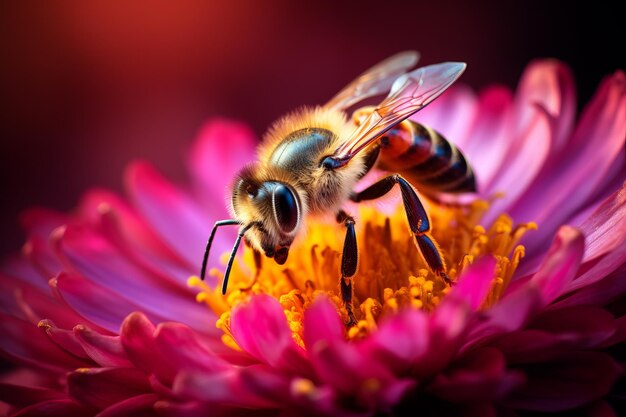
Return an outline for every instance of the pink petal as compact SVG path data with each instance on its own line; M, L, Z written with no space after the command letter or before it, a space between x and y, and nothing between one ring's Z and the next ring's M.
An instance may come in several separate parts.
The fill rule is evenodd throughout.
M409 374L412 366L421 360L428 350L429 343L428 324L428 318L421 310L407 309L381 322L379 328L364 343L362 349L381 363L385 363L395 374L403 376Z
M609 274L604 276L604 272L595 269L600 266L600 262L596 266L586 271L596 278L594 282L590 283L571 293L554 303L554 308L559 308L567 306L588 305L605 306L620 298L626 291L626 279L623 279L626 274L626 263ZM626 243L618 251L612 252L615 254L626 251ZM612 264L612 256L607 256L609 264Z
M152 249L148 246L142 246L131 237L126 230L122 216L114 207L107 207L100 210L99 230L125 257L145 270L155 275L159 276L161 280L172 283L180 287L187 288L186 282L189 277L195 273L197 268L191 268L182 260L174 254L170 255L164 255ZM167 252L172 252L168 247Z
M144 314L135 312L129 315L122 324L120 331L121 342L130 361L138 368L149 374L155 373L159 380L166 383L171 383L176 373L175 364L171 364L168 358L164 357L159 350L155 338L155 327Z
M151 391L146 375L138 369L132 368L82 368L68 374L67 379L69 395L81 403L95 408L102 409L115 404L125 399L149 392Z
M180 372L173 383L173 390L179 396L200 401L249 408L275 408L278 404L274 401L252 392L244 385L241 376L242 368L220 372L210 373L187 371ZM254 365L249 369L252 371L263 368L267 369L266 365Z
M576 211L587 198L601 186L611 165L623 148L626 134L626 80L624 74L619 73L603 83L598 93L586 111L574 136L558 159L548 163L533 185L524 195L510 213L517 221L536 221L541 226L537 232L528 237L529 241L539 241L551 235L552 231ZM585 140L577 138L581 135Z
M27 283L40 291L49 292L48 281L50 278L47 271L35 265L29 260L27 255L20 254L16 254L5 257L0 265L0 279L9 283L16 281ZM12 283L12 286L16 286L16 283ZM27 242L24 247L28 246ZM29 250L25 249L23 252Z
M415 366L413 372L418 378L430 377L445 368L454 357L459 353L463 339L469 330L468 323L471 317L471 310L466 302L453 298L446 297L429 318L429 348L426 353Z
M538 103L551 118L554 132L552 153L558 152L564 147L572 128L576 111L576 95L573 75L567 66L555 60L538 60L530 64L525 70L517 93L525 103ZM527 112L522 117L531 117Z
M502 170L485 191L487 196L497 192L505 192L504 198L496 200L488 215L484 220L485 224L490 224L498 214L504 211L521 196L534 180L544 165L550 151L560 148L570 129L575 109L575 101L571 74L566 67L556 61L543 60L535 62L528 66L523 75L517 90L513 116L512 130L509 134L513 141L510 146L508 154L505 159L507 163L502 166Z
M123 237L135 246L143 251L148 251L160 257L169 259L175 262L180 260L171 249L164 244L150 227L146 224L144 219L121 197L111 191L98 189L91 189L82 198L79 206L80 214L87 222L96 227L102 225L103 217L108 213L115 213L115 219L119 225L119 230L123 233Z
M317 374L326 383L345 393L358 396L359 401L372 407L388 407L396 401L413 386L413 382L396 379L383 364L369 355L379 355L385 348L384 335L388 333L392 326L387 325L382 336L376 333L375 340L366 342L364 346L355 346L345 342L344 333L344 326L339 317L335 306L327 298L319 298L314 303L305 313L304 322L304 339L310 359ZM382 388L367 392L366 381L373 381ZM401 352L405 355L414 353ZM376 344L380 342L383 346Z
M473 325L463 348L463 352L469 347L489 339L492 339L504 333L508 333L518 330L527 324L532 316L542 307L541 293L535 286L525 285L506 295L495 305L483 313L484 317L481 321Z
M144 394L121 401L109 407L97 414L97 417L137 417L156 416L158 415L154 409L154 403L158 400L158 396L154 394Z
M541 313L534 318L530 326L535 329L543 330L564 340L580 349L590 349L600 345L614 335L617 329L615 320L612 314L603 308L582 305L573 307L550 310Z
M452 297L466 303L473 310L478 309L485 299L491 287L494 275L496 262L494 257L487 256L482 258L463 272L458 281L446 299Z
M90 361L84 361L79 359L60 348L44 335L35 325L15 318L10 316L0 315L0 331L3 336L0 340L0 349L10 357L26 364L50 371L55 372L63 372L71 369L88 365Z
M49 238L43 239L36 237L31 237L24 245L22 249L22 254L27 261L32 263L39 273L40 275L38 280L27 280L39 289L41 287L42 277L45 282L58 273L63 270L62 264L51 249L49 243ZM51 234L51 237L56 236L58 228ZM21 280L25 278L22 276L16 277Z
M309 367L304 355L304 350L295 344L282 307L275 298L265 295L256 295L246 304L241 304L233 309L231 317L231 331L234 339L241 348L252 356L275 367L290 369L294 371L305 375L309 373Z
M452 369L442 374L438 374L428 387L428 391L438 397L454 403L477 402L486 402L496 400L524 382L523 376L518 373L507 372L506 363L502 354L499 350L489 347L485 347L469 353L464 357L453 364Z
M600 308L577 306L570 308L566 308L545 312L535 317L528 330L518 331L504 336L493 342L493 346L503 351L509 363L513 364L543 362L559 358L565 351L591 349L600 347L616 333L617 324L611 314Z
M553 359L549 362L536 364L525 368L528 378L528 383L513 392L502 402L506 406L521 410L552 412L564 411L581 406L603 397L608 394L620 372L620 368L609 355L598 352L565 352L557 359Z
M247 126L241 123L229 120L218 119L206 123L201 129L189 155L189 166L199 192L203 199L216 213L222 215L226 214L225 206L227 187L233 179L237 171L245 165L253 160L255 156L255 148L258 142L253 131Z
M105 239L98 234L84 227L70 227L65 228L63 233L58 235L55 245L58 252L72 270L76 271L94 284L102 286L124 298L130 300L143 310L158 316L183 322L201 329L206 328L206 321L211 317L206 308L196 302L190 290L173 284L138 267L126 259Z
M507 212L510 205L520 197L530 185L544 164L551 146L551 133L549 120L544 111L538 108L533 104L527 103L524 105L530 108L526 112L533 115L526 124L519 126L518 130L513 133L513 141L504 160L508 162L502 166L502 170L494 177L494 181L483 190L483 195L489 196L498 193L503 193L503 197L495 200L492 204L489 211L480 223L487 225L491 224L500 213Z
M67 399L67 394L63 392L41 387L19 385L1 382L0 385L0 401L7 403L15 407L26 407L32 404L53 400L58 400Z
M590 262L584 264L579 274L574 281L570 283L567 288L567 292L585 288L600 282L611 277L613 273L622 269L626 259L626 240L624 240L621 245L611 252ZM612 290L616 296L615 291L624 284L619 282ZM610 299L610 294L605 294L599 293L598 296L608 296Z
M201 262L207 237L213 223L222 209L214 209L212 213L204 213L190 197L158 174L156 170L146 163L137 162L128 168L126 179L127 188L137 208L155 231L176 254L186 261L190 267L199 266ZM223 239L217 239L213 250L217 253L227 252L229 245Z
M84 325L76 325L73 330L77 340L90 358L103 367L127 367L131 365L124 350L119 336L110 336L101 334Z
M63 328L68 328L84 320L57 300L52 297L49 285L45 288L45 292L6 276L0 274L0 294L3 309L9 314L28 321L36 325L42 318L49 318Z
M168 359L172 366L180 370L186 369L210 372L216 372L228 369L231 366L217 356L208 346L203 345L198 334L188 327L182 324L176 323L161 323L157 328L154 335L156 344L162 355Z
M591 260L605 253L612 251L626 240L626 183L624 185L603 202L591 216L576 226L582 232L585 237L585 251L584 262Z
M40 417L44 416L49 417L65 417L69 416L76 417L92 417L94 414L94 410L79 404L72 400L51 400L35 404L22 409L18 412L12 415L12 417Z
M462 149L463 153L468 157L475 172L479 190L484 190L488 184L492 182L502 163L506 163L505 157L510 141L510 128L513 96L511 91L504 87L492 87L486 89L480 94L476 116L467 140Z
M59 347L71 354L83 360L90 358L85 352L72 331L57 327L51 320L45 319L39 322L38 325L39 329L46 335Z
M70 216L64 213L44 208L30 208L22 213L20 217L20 222L29 237L35 237L45 241L56 228L73 222Z
M580 232L575 229L568 226L563 226L559 230L542 266L530 281L530 285L536 285L540 291L544 305L546 305L550 303L562 294L575 275L581 262L584 248L584 240Z
M50 285L59 298L84 318L112 332L117 331L125 317L134 311L142 310L139 306L118 294L94 284L79 275L62 273L55 279L51 280ZM146 313L157 322L165 321L164 317Z
M304 337L305 341L309 341L313 344L320 340L342 340L345 336L345 327L340 318L336 306L326 297L318 297L310 307L305 311L303 327L304 327Z

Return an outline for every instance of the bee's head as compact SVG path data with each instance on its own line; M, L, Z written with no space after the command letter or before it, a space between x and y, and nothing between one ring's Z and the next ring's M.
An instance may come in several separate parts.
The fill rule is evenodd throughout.
M252 175L252 171L244 169L238 177L233 187L232 202L232 207L235 217L242 224L256 224L246 234L246 241L258 250L263 251L267 257L274 258L278 264L284 264L287 258L290 246L300 226L302 217L302 201L296 189L286 182L274 180L258 180Z

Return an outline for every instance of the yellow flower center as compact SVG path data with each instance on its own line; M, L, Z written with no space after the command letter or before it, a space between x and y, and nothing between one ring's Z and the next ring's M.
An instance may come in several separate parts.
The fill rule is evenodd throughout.
M222 296L219 287L211 288L197 277L190 277L188 285L200 289L197 300L208 305L219 317L216 325L224 331L223 342L234 348L238 348L230 333L230 314L233 307L248 300L252 294L264 293L275 297L283 307L295 340L302 345L303 322L304 312L319 295L324 294L334 302L344 321L348 320L347 312L341 300L339 286L341 255L346 228L337 224L314 221L308 225L308 233L292 245L287 263L281 266L265 258L260 271L255 270L252 250L246 249L242 258L236 260L231 271L228 294ZM375 330L380 317L404 308L415 308L431 312L450 290L449 286L430 271L418 250L408 227L403 209L399 207L392 215L385 216L373 207L362 207L356 220L359 254L359 269L354 279L354 309L358 324L347 331L349 339L359 338ZM524 247L517 244L525 232L536 227L534 223L515 225L510 217L502 214L487 230L478 223L489 206L488 202L480 200L464 206L430 204L427 208L431 218L432 234L438 243L448 267L448 274L453 280L477 258L489 254L494 256L497 263L490 291L482 308L486 308L497 301L508 284L524 253ZM222 278L223 271L213 269L210 274ZM224 254L224 264L228 255Z

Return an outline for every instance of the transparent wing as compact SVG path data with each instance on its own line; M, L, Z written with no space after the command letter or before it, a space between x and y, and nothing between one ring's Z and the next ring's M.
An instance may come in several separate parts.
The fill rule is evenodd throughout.
M449 62L423 67L399 77L393 84L390 92L386 99L364 120L336 151L332 158L337 161L341 161L343 165L361 151L366 148L385 132L423 108L435 99L457 80L466 68L466 63Z
M419 53L415 51L404 51L388 58L372 67L364 72L332 98L325 106L343 110L358 102L370 97L382 94L388 92L393 83L400 75L405 74L408 69L416 65L419 58Z

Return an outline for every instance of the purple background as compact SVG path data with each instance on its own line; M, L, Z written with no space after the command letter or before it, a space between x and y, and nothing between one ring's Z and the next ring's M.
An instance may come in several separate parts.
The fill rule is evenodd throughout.
M0 17L2 124L0 179L2 197L0 254L17 249L24 242L16 220L20 210L36 204L63 210L71 209L83 191L95 184L122 190L122 171L131 159L146 158L175 181L185 181L183 156L201 123L216 114L247 121L259 135L275 118L299 105L322 103L365 68L402 49L419 49L422 54L422 65L448 60L467 60L469 67L462 81L478 89L496 81L513 87L525 66L532 58L552 56L564 60L574 69L581 103L588 100L602 76L625 66L623 14L597 0L582 7L566 2L481 2L414 2L411 6L385 1L335 5L340 2L252 1L223 4L207 1L125 3L104 1L2 1Z

